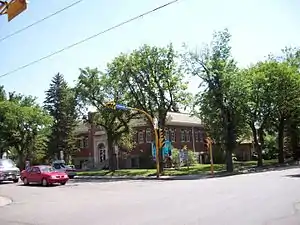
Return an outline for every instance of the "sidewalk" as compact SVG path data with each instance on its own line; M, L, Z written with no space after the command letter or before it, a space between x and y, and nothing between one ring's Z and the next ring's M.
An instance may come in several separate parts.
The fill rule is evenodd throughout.
M0 207L2 207L8 205L12 203L12 200L6 197L4 197L0 196Z
M279 170L290 169L295 168L299 168L299 164L282 164L284 165L271 166L267 166L260 168L253 167L245 168L241 170L233 172L220 171L216 172L213 176L211 174L207 173L191 175L169 176L161 176L158 178L155 176L75 176L74 179L77 180L131 180L193 180L200 179L217 178L229 176L246 174L255 173L265 172Z

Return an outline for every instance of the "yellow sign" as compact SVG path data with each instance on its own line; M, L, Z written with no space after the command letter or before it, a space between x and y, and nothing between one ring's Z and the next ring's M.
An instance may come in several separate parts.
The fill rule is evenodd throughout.
M27 1L25 0L13 0L8 4L6 12L8 16L8 21L10 21L20 14L21 13L27 9Z

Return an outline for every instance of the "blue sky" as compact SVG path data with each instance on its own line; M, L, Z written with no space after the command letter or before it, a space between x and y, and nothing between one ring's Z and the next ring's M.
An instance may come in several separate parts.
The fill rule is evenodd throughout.
M106 63L122 52L129 52L145 43L153 45L164 46L171 42L180 51L183 42L187 43L191 48L201 47L202 44L211 40L213 31L228 28L232 35L233 54L241 66L246 66L258 60L262 59L271 52L277 53L285 46L299 46L300 34L300 2L296 0L226 0L181 0L180 2L119 28L109 32L94 39L22 70L0 79L0 84L5 86L8 91L14 91L28 95L33 95L39 97L39 102L43 101L45 91L48 87L51 79L57 72L63 73L67 81L72 84L79 74L78 68L87 67L98 67L104 70ZM0 43L2 56L1 58L0 75L8 72L66 46L110 27L116 24L167 2L169 0L85 0L75 6L44 22ZM5 16L0 17L0 37L5 36L50 14L76 1L77 0L57 0L47 1L31 0L27 10L12 21L8 23ZM198 79L190 85L190 91L194 93L197 91Z

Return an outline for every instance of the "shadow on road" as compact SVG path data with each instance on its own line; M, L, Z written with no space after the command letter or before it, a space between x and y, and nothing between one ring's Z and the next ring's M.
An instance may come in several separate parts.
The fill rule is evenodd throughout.
M294 174L290 175L286 175L286 177L295 178L300 178L300 174Z

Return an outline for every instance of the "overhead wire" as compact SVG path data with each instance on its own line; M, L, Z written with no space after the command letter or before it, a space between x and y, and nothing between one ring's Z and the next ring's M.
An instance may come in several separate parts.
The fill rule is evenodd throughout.
M18 30L14 31L14 32L3 37L0 37L0 42L1 42L16 35L40 23L44 21L69 9L83 1L84 0L79 0L75 2L51 14L41 19Z
M122 22L113 26L88 37L77 42L60 49L60 50L55 51L45 56L26 64L19 67L1 75L0 74L0 78L2 78L18 71L24 69L28 67L44 60L60 53L76 46L95 38L103 34L120 27L126 24L141 18L149 14L153 13L173 4L181 0L173 0L165 4L159 6L151 10L145 12L129 19Z

